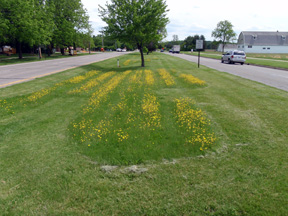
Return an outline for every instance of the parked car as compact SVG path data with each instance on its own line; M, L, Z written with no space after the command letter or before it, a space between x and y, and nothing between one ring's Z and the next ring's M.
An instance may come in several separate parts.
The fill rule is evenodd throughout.
M118 52L122 52L122 49L121 48L117 48L116 51Z
M246 55L244 51L235 50L233 51L229 51L222 56L221 61L222 63L226 62L230 64L239 63L242 65L245 63L246 59Z

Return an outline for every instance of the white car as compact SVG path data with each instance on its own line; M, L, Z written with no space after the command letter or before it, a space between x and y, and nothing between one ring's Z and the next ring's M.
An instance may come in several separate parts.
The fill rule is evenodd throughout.
M116 51L118 52L122 52L122 49L121 48L117 48Z
M221 61L222 63L227 62L230 64L239 63L242 65L245 63L246 59L246 55L244 51L235 50L233 51L229 51L222 56Z

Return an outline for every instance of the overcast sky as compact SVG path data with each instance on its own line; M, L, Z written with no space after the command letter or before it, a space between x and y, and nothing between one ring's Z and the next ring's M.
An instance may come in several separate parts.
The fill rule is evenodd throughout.
M258 0L182 0L165 0L169 10L168 15L170 22L167 26L168 37L165 40L171 41L173 35L178 35L179 39L183 40L188 36L197 34L205 36L206 40L213 40L210 33L216 28L218 21L228 20L233 24L233 28L237 35L237 36L243 31L288 31L288 25L287 0L274 0L272 1ZM106 24L99 18L98 5L104 6L107 0L82 0L83 5L88 11L91 23L94 29L94 34L97 35L101 29Z

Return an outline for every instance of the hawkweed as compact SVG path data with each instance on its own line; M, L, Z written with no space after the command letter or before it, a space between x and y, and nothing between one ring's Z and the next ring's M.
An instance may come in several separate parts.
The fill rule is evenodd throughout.
M188 98L184 98L182 99L175 99L176 107L176 117L179 128L184 131L184 133L187 137L186 142L194 145L196 144L200 145L199 149L202 151L206 150L214 144L216 140L215 134L210 132L209 131L210 122L207 118L205 113L200 109L193 109L191 106L195 104L195 102Z
M173 78L168 72L166 69L158 69L158 71L164 81L167 86L171 86L175 85L175 82Z
M191 75L183 74L182 73L179 77L184 79L185 81L189 83L198 85L202 86L206 84L206 82L195 77Z

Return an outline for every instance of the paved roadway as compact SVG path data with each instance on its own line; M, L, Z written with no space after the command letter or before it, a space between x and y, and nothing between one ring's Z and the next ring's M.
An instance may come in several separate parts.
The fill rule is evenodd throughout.
M0 66L0 89L5 87L23 82L29 81L34 79L63 71L69 69L97 62L122 55L127 53L121 52L107 52L94 55L96 54L90 55L80 56L68 58L64 58L55 60L49 60L37 62L25 63L9 65Z
M202 64L203 65L221 71L230 73L241 77L259 82L283 90L288 91L288 71L283 70L273 69L256 66L249 65L231 64L224 64L219 60L212 59L206 58L200 58L200 68ZM198 57L189 55L181 54L173 54L169 53L169 55L175 56L192 62L198 63Z

